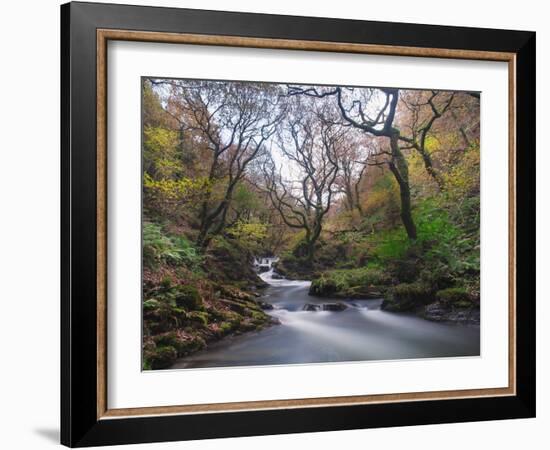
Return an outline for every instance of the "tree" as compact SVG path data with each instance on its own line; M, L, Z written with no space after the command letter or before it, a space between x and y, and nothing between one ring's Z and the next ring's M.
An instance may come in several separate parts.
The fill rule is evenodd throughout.
M350 212L356 209L361 217L363 213L361 202L361 186L367 171L369 158L374 151L374 143L364 135L358 135L350 130L346 134L346 138L342 143L338 157L340 170L336 182L339 193L344 194L344 206L346 210Z
M213 237L225 228L227 215L235 189L244 178L248 165L265 150L265 145L275 131L275 125L280 117L279 105L276 101L276 89L257 83L234 82L230 83L199 80L152 80L152 84L161 88L168 89L167 111L175 118L184 134L197 134L206 142L210 154L209 163L205 175L212 189L205 190L200 206L199 219L200 223L196 242L202 248L206 248Z
M340 126L333 123L324 116L322 111L309 112L300 101L296 101L293 110L278 129L278 145L282 155L285 159L286 171L284 176L281 165L277 166L272 154L266 156L263 166L265 187L272 204L288 227L304 230L304 255L308 265L313 265L315 245L322 231L323 221L331 206L337 189L335 184L339 169L338 160L338 152L344 138L345 130Z
M450 108L455 96L454 92L447 93L436 91L432 91L427 94L423 91L411 91L406 95L402 96L402 100L411 115L409 128L411 132L410 136L399 135L399 139L405 143L404 149L414 149L420 154L427 172L437 184L440 190L444 190L444 179L434 165L431 155L427 147L427 139L433 131L433 127L436 121L442 117Z
M389 157L384 162L392 173L400 188L401 211L401 218L409 238L414 240L417 236L416 227L412 216L411 197L409 182L408 165L405 157L400 148L400 131L394 124L399 96L399 90L392 88L370 88L360 89L336 87L319 90L314 87L288 86L288 95L304 95L319 98L335 97L343 122L375 137L386 138L389 142L389 150L383 152Z

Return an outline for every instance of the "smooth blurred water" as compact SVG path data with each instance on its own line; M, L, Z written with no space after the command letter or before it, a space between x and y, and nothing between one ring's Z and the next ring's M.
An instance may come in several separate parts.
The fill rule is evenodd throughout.
M391 313L380 310L381 300L352 300L346 301L308 296L310 281L273 280L270 271L260 276L271 285L266 290L264 300L273 305L274 309L266 312L279 319L281 323L260 331L227 338L210 345L208 349L179 360L172 368L188 368L237 366L377 360L444 357L477 356L480 352L480 327L430 322L410 314ZM349 307L343 311L302 311L305 304L321 304L341 301Z

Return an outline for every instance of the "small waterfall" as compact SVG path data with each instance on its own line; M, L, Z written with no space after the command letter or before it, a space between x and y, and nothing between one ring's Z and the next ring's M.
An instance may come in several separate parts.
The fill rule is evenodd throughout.
M262 257L260 258L254 258L254 264L253 262L255 269L259 272L266 272L273 269L273 264L277 262L280 259L277 257Z
M254 258L254 268L258 273L260 278L267 283L270 284L270 281L273 280L274 270L273 265L280 259L277 257L261 257L259 258Z

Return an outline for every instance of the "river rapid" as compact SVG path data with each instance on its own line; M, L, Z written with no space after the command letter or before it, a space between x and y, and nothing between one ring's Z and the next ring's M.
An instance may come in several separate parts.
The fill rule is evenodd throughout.
M380 309L381 300L343 300L308 296L310 281L297 281L273 278L273 269L260 275L269 285L261 300L271 304L274 308L265 312L280 320L280 325L274 325L263 330L225 338L219 342L211 344L207 349L177 361L172 369L293 364L424 358L476 356L480 355L480 327L473 325L461 325L431 322L410 314L385 312ZM347 307L344 311L323 311L323 304L345 303ZM320 306L318 311L304 311L305 304Z

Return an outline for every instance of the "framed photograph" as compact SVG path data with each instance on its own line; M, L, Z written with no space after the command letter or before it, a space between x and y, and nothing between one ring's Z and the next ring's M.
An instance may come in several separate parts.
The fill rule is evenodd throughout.
M70 447L535 417L535 182L535 33L531 32L70 2L61 7L62 139L62 343L62 443Z

